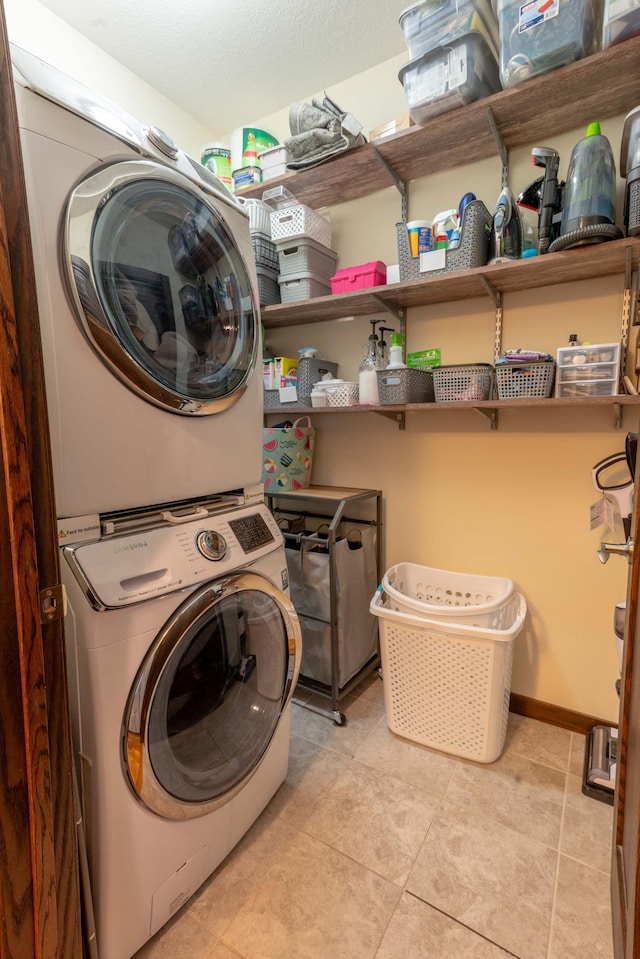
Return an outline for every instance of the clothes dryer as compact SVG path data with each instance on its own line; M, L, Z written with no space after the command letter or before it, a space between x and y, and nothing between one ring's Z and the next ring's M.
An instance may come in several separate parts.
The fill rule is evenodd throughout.
M290 734L290 697L298 675L301 653L300 625L288 596L287 568L281 532L264 503L216 511L206 503L194 510L127 515L106 523L109 535L97 541L63 547L61 564L68 597L66 621L73 739L79 769L100 959L128 959L173 915L227 855L264 808L286 776Z
M247 214L218 178L178 148L161 130L143 125L113 104L27 52L12 45L11 52L22 147L44 358L58 517L73 517L199 497L258 483L261 472L262 384L257 368L261 344L256 272Z

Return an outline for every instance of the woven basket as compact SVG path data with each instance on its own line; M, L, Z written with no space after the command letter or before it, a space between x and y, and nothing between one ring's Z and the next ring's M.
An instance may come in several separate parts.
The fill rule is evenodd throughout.
M433 374L435 401L440 402L475 401L486 400L491 397L493 378L493 367L489 364L477 364L473 365L458 365L434 367Z
M446 252L446 261L443 269L420 273L420 257L411 257L406 223L402 221L396 224L397 231L400 280L402 281L443 274L449 272L482 266L487 264L492 217L483 202L475 200L469 203L465 209L459 247Z
M539 362L520 364L498 364L495 369L498 398L505 399L522 397L535 398L546 398L551 396L554 383L555 361L544 361Z
M433 374L431 370L424 370L411 368L401 369L397 369L377 371L378 390L380 405L421 403L434 402Z

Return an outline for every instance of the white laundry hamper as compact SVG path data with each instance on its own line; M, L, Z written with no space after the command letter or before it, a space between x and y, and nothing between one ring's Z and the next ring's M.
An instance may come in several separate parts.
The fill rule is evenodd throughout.
M514 640L522 628L527 610L525 598L516 592L495 612L493 627L469 625L455 618L436 620L414 611L405 612L392 608L381 585L370 602L370 612L379 619L380 648L386 719L390 731L401 737L449 754L483 763L491 763L499 757L504 745L508 721Z
M456 620L467 625L487 626L493 628L500 627L500 610L510 599L514 591L514 581L502 577L475 575L430 567L404 562L391 567L383 575L382 586L388 598L390 608L403 612L420 614L435 620Z

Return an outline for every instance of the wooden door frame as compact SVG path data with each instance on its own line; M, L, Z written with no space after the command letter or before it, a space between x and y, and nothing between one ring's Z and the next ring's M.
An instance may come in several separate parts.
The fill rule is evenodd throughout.
M0 0L0 255L0 587L0 674L3 680L0 698L0 844L0 959L80 959L82 954L76 823L63 627L58 606L45 597L50 587L54 598L60 581L56 519L40 335L23 170L4 8Z

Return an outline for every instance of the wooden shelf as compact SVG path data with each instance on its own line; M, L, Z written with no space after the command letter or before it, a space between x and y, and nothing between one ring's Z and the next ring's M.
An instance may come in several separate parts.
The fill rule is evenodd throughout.
M353 293L332 295L261 308L261 316L265 328L276 328L379 313L387 307L394 310L486 296L493 290L501 294L618 274L624 275L627 268L635 270L640 252L640 238L626 238L528 259L452 272L369 289Z
M613 410L614 427L620 428L622 424L621 407L626 406L640 407L640 396L621 394L617 395L587 398L527 398L503 400L436 402L419 404L370 406L334 407L315 408L303 406L264 410L264 416L269 417L287 418L303 415L326 415L381 414L396 421L401 429L405 428L406 413L438 414L444 411L454 411L474 410L485 416L490 422L492 429L497 429L499 412L505 410L539 409L602 408Z
M638 36L572 64L528 81L520 86L431 118L425 126L415 126L394 136L376 140L308 170L285 174L243 192L242 196L261 197L264 189L281 185L290 190L298 200L315 208L340 203L368 195L392 185L394 181L380 157L389 165L401 180L407 181L499 154L487 114L490 109L507 150L520 146L533 146L553 136L587 123L624 113L637 106L640 87L640 40Z

